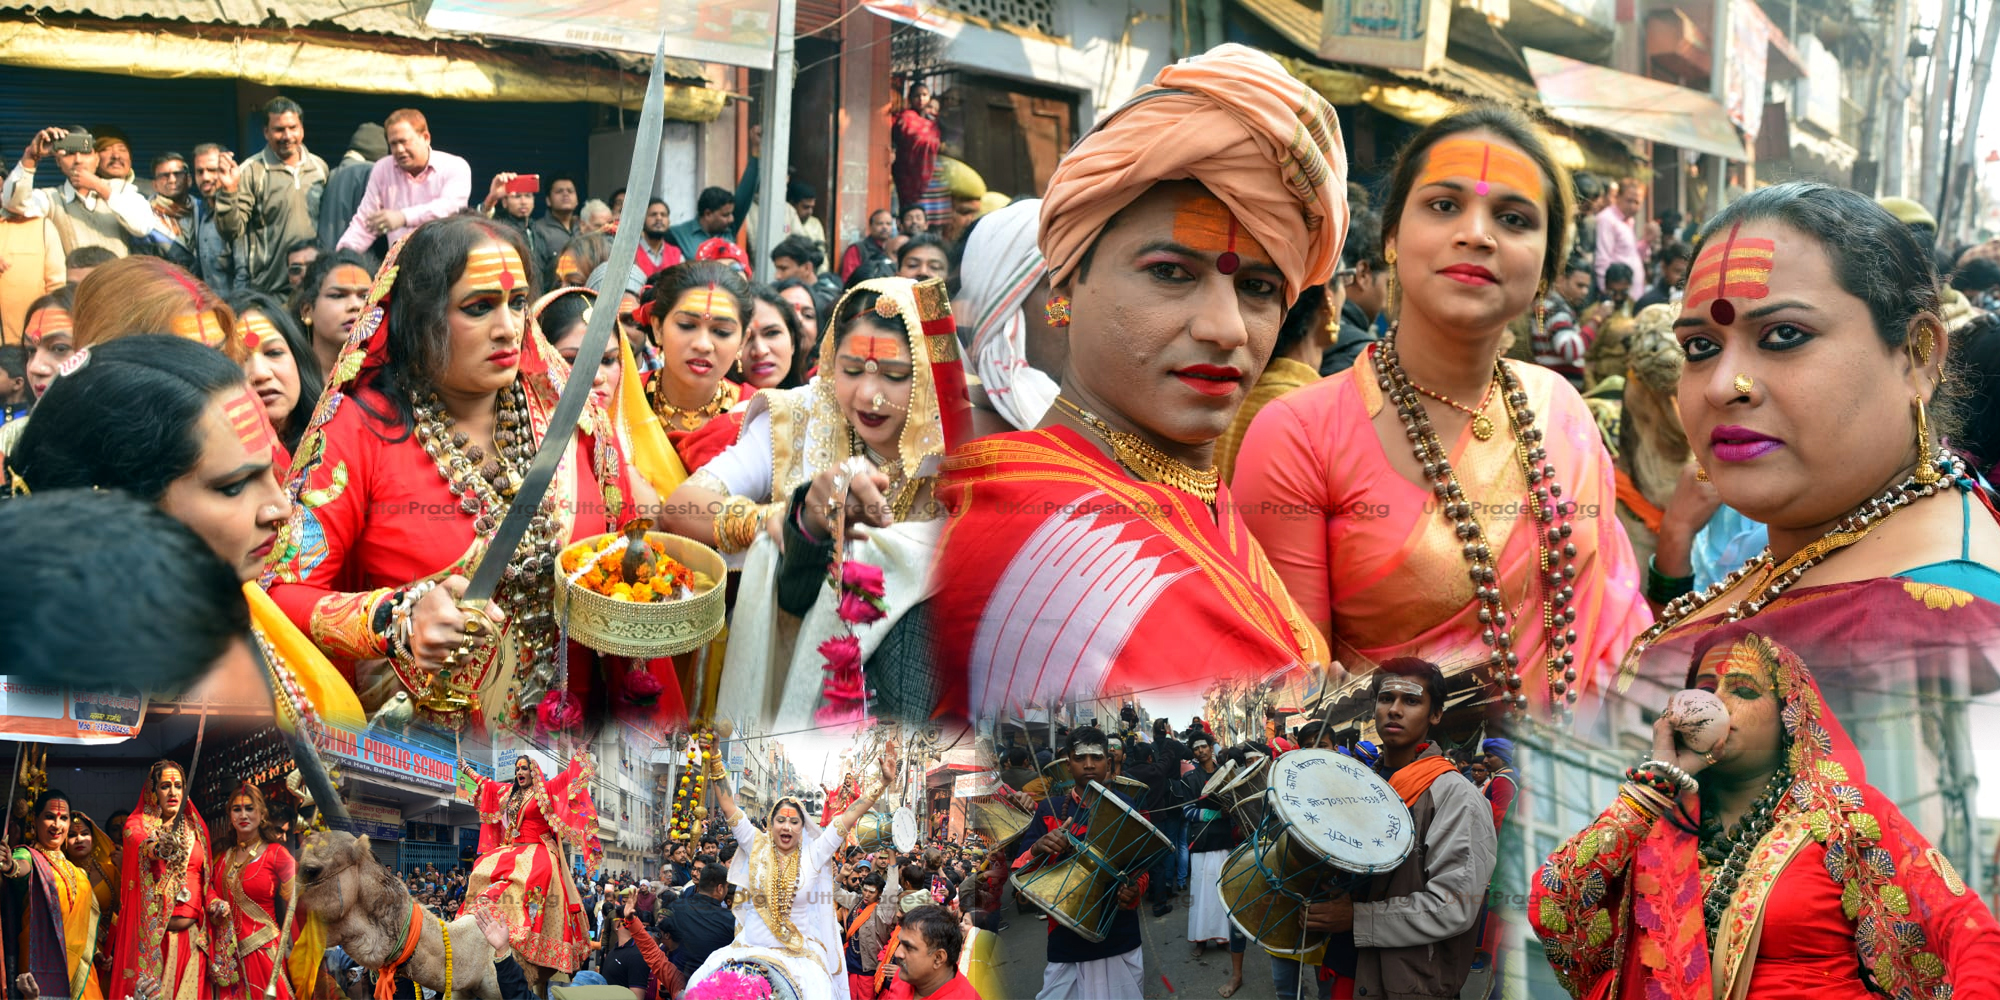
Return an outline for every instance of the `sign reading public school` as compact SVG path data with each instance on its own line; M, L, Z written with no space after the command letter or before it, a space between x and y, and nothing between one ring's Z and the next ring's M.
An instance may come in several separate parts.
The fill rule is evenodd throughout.
M519 0L418 0L419 15L427 25L437 30L529 40L549 44L622 51L651 56L663 31L667 56L766 70L772 68L777 27L777 0L611 0L585 5L567 5Z
M1376 67L1428 72L1444 60L1453 0L1324 0L1322 36L1317 55L1324 59Z
M430 751L379 736L358 734L336 727L325 727L320 734L319 747L341 760L342 765L366 773L412 781L441 788L451 788L455 782L455 769L452 762Z

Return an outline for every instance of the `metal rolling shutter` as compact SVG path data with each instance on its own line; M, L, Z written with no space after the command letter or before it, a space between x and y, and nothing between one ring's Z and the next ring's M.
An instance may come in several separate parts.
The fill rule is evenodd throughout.
M150 180L152 157L171 150L188 156L195 145L209 141L236 143L236 81L197 79L152 79L0 65L0 156L10 169L36 131L48 126L114 125L126 132L133 150L135 175ZM38 187L60 183L52 160L44 160L39 169Z

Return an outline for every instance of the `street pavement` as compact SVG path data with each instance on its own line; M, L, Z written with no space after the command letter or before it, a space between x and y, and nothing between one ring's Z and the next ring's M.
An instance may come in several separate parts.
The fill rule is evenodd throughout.
M1227 948L1210 946L1199 960L1192 957L1188 940L1186 895L1176 899L1174 910L1163 917L1153 918L1149 903L1140 907L1146 969L1144 1000L1212 1000L1231 977L1231 960ZM1040 993L1046 962L1047 919L1016 911L1010 894L1003 911L1010 925L1000 935L1002 951L999 973L1007 1000L1027 1000ZM1269 1000L1274 994L1269 955L1253 945L1244 953L1244 984L1234 996L1248 1000Z

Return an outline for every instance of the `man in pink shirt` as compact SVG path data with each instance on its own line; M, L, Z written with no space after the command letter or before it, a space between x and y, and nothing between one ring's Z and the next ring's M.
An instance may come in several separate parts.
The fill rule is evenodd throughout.
M470 166L464 158L433 149L424 114L411 108L391 112L384 124L390 155L374 164L362 200L337 246L365 253L378 236L386 236L392 246L423 223L457 213L468 207L472 181Z
M1638 238L1636 222L1642 207L1643 193L1637 181L1629 178L1618 182L1613 202L1596 216L1596 249L1594 269L1598 287L1603 286L1606 271L1612 263L1625 263L1631 267L1635 281L1646 272Z

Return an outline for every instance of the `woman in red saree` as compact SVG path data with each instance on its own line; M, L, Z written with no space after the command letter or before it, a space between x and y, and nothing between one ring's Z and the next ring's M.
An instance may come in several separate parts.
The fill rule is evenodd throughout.
M587 406L528 535L513 554L494 601L501 624L482 627L456 600L509 508L549 423L569 368L526 320L531 291L518 233L476 217L456 216L423 225L393 251L376 281L369 310L354 328L291 470L292 511L263 581L277 605L380 704L400 685L428 717L498 726L574 727L595 691L643 692L658 701L647 713L678 718L682 709L669 662L642 665L594 686L595 659L580 646L570 646L566 672L553 605L555 555L569 542L617 529L659 495L626 457L620 434L606 433L602 408Z
M268 823L264 798L255 785L245 782L232 793L226 808L232 843L216 862L208 911L216 960L217 997L226 1000L261 1000L275 984L275 996L289 1000L294 995L288 978L277 963L287 914L295 897L296 862L283 844L279 832Z
M1649 619L1631 546L1615 515L1615 472L1590 411L1566 380L1545 367L1500 359L1507 324L1524 313L1562 269L1571 215L1570 184L1539 130L1522 115L1495 107L1474 107L1443 119L1421 131L1398 155L1383 222L1384 254L1403 293L1395 329L1346 372L1283 396L1257 415L1244 440L1233 483L1247 522L1300 606L1352 672L1400 655L1471 667L1512 707L1555 717L1595 685Z
M564 852L565 845L584 854L587 878L593 876L602 857L597 814L590 792L595 767L585 751L578 751L561 775L545 780L535 762L524 754L515 758L513 782L495 782L466 769L479 786L476 801L481 819L479 856L468 882L459 915L484 909L496 911L506 922L512 947L523 961L538 966L541 980L554 971L574 973L590 950L585 913Z
M1716 692L1729 712L1730 729L1706 756L1685 749L1665 716L1655 725L1654 759L1633 769L1616 802L1552 856L1532 886L1528 912L1559 979L1573 996L1638 1000L1843 1000L1884 996L1903 1000L2000 996L2000 925L1937 849L1931 846L1887 796L1868 784L1860 755L1832 714L1807 663L1779 643L1740 624L1710 635L1698 651L1686 685Z
M160 1000L204 1000L211 996L210 969L211 942L203 915L208 896L210 850L206 824L186 800L185 773L179 764L162 760L151 766L137 806L126 820L122 845L121 888L113 973L107 994L112 997L133 997L142 979L157 985Z
M1162 70L1154 84L1109 116L1060 162L1042 206L1040 242L1049 267L1052 319L1069 325L1070 350L1061 393L1038 429L976 440L947 462L938 494L949 510L935 614L954 625L941 639L940 669L969 672L971 710L981 714L1065 694L1088 698L1109 687L1212 684L1218 667L1255 675L1331 664L1324 639L1288 596L1213 466L1213 447L1271 355L1288 303L1333 274L1346 226L1345 162L1333 109L1263 53L1229 44Z
M629 418L664 430L685 468L691 471L728 445L734 434L721 439L702 432L727 414L739 411L757 387L728 378L741 364L754 299L748 282L732 264L715 261L698 261L660 270L649 280L634 318L649 330L661 357L661 367L644 382L633 360L625 360L624 381L644 386L653 411ZM740 428L740 416L729 427ZM691 443L705 441L690 451Z

